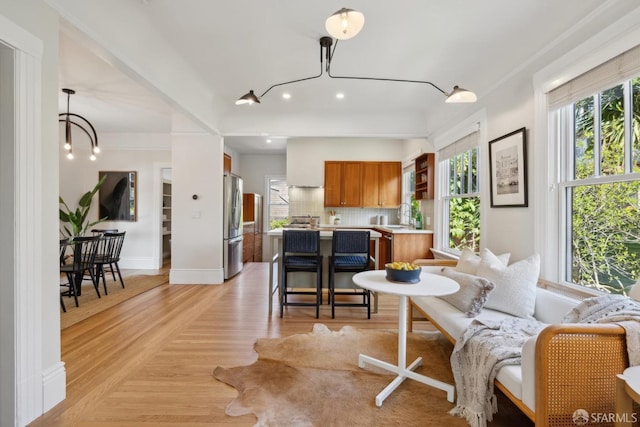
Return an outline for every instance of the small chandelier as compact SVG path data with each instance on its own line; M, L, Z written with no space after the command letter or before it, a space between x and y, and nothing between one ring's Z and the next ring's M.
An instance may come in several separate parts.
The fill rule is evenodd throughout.
M98 138L95 130L92 124L86 119L80 115L69 112L69 105L70 95L77 93L71 89L63 88L62 92L67 94L67 113L59 113L59 122L64 123L65 125L65 142L64 147L67 151L67 159L73 159L74 157L72 149L72 125L82 130L89 138L91 145L91 149L90 160L94 161L96 160L96 156L100 151L98 144Z

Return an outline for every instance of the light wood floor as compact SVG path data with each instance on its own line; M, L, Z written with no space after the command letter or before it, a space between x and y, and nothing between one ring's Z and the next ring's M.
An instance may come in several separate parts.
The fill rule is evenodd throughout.
M67 376L67 399L30 425L32 426L145 427L242 425L251 426L256 422L253 416L229 417L224 414L224 408L236 394L236 390L212 378L212 371L218 366L228 367L253 363L257 356L252 348L258 337L277 337L310 332L314 323L325 323L334 331L347 324L362 328L397 329L397 297L380 295L379 312L367 321L365 308L336 307L336 319L331 319L329 306L324 305L319 319L315 319L314 307L289 307L283 320L276 309L272 315L268 316L267 263L249 263L241 274L222 285L212 286L180 285L161 285L61 331L62 358L65 363Z

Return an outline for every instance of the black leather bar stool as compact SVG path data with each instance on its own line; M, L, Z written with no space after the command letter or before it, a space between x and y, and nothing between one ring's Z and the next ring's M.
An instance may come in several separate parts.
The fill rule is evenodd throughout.
M316 306L316 318L319 318L319 309L321 304L322 280L322 257L320 254L320 233L316 230L283 230L282 258L282 279L280 317L283 317L284 307L289 305L294 306ZM316 273L315 291L301 291L298 284L296 288L289 288L287 283L288 275L296 272L312 272ZM315 302L305 302L295 301L293 302L288 300L288 295L306 295L315 295Z
M332 312L332 318L335 318L335 306L367 307L367 315L370 320L370 291L365 289L359 288L352 284L353 288L342 290L336 293L335 286L335 275L338 273L350 273L352 274L368 270L370 261L370 232L367 230L337 230L333 232L332 249L332 254L329 258L329 296ZM362 298L362 302L355 302L352 300L345 302L336 302L336 295L355 295Z

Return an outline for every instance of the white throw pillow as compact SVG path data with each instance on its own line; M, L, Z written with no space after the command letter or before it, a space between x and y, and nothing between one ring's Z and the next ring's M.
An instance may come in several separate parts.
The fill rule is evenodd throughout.
M495 255L483 253L480 264L478 268L477 275L485 278L495 283L496 287L489 295L485 307L523 318L530 318L534 315L537 281L539 276L540 266L540 255L536 254L525 259L506 266Z
M632 287L629 293L629 297L637 301L640 301L640 279L639 279L636 284Z
M482 257L477 255L468 248L464 248L461 253L460 257L455 268L455 270L459 272L473 275L477 275L477 271ZM510 257L510 253L505 253L500 255L495 256L501 261L503 265L507 265ZM485 248L481 251L481 255L488 254L494 255L489 249Z
M458 283L460 288L456 293L439 297L466 314L467 317L476 317L481 311L487 300L488 295L495 288L495 284L484 278L459 272L452 268L445 268L438 272L438 274L452 279Z

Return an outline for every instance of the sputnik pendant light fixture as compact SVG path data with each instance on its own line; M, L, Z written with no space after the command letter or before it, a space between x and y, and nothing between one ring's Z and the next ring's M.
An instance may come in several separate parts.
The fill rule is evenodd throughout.
M258 97L252 89L236 101L237 105L260 103L261 99L270 91L276 87L318 78L322 76L325 71L330 78L339 79L364 80L411 83L428 84L446 96L446 103L469 103L474 102L478 99L472 91L455 86L451 92L446 92L435 84L429 81L384 78L349 76L337 76L331 74L331 62L339 40L350 39L359 33L364 24L364 15L360 12L351 9L343 8L328 17L325 23L325 28L332 37L320 37L320 56L321 68L319 74L312 76L275 84L271 86ZM337 39L334 46L332 38ZM325 59L327 64L323 66Z
M64 147L67 151L67 159L74 159L73 150L73 144L72 131L75 127L81 129L86 134L90 141L91 149L90 159L95 162L96 158L96 154L100 152L98 144L98 138L94 127L88 120L78 114L70 113L69 104L71 95L77 93L71 89L63 88L62 92L67 94L67 113L59 113L59 122L65 124L65 142Z

